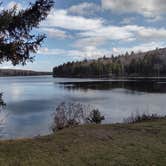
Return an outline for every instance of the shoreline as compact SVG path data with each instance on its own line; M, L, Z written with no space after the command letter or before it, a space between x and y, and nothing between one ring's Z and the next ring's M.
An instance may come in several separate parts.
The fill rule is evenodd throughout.
M77 128L81 127L82 128L89 126L89 127L94 126L120 126L118 125L123 126L129 125L130 126L138 125L142 123L148 123L146 124L153 122L161 121L165 120L166 122L166 116L163 116L163 117L156 119L148 120L137 122L129 123L123 122L111 123L95 124L85 124L79 125L72 127L68 127L61 129L63 130L59 130L56 132L50 132L50 134L36 135L37 136L27 137L13 138L13 139L11 138L7 139L9 138L5 139L0 139L0 143L8 141L10 142L11 141L18 141L33 140L35 139L49 137L55 135L60 132L64 130L68 130Z
M40 76L52 76L52 74L40 74L38 75L18 75L4 76L0 76L0 78L4 78L3 77L5 78L10 77L33 77L37 76L35 77Z
M48 166L55 166L55 164L63 166L70 165L77 166L94 165L98 166L103 165L123 165L124 163L128 165L158 165L160 162L160 165L165 165L166 161L166 144L165 140L166 134L166 119L160 119L151 121L132 124L125 124L103 125L88 125L80 126L72 128L67 128L56 133L51 135L33 138L34 139L22 139L16 140L0 141L0 165L6 166L11 165L18 165L25 166L30 165L35 166L39 165Z
M76 79L102 79L100 80L104 79L108 80L111 79L115 79L120 80L121 79L125 80L126 78L126 80L133 79L140 80L138 79L147 80L145 79L150 80L154 80L152 79L157 80L166 79L166 76L160 77L154 77L152 76L148 77L144 76L136 77L129 76L123 77L94 77L96 76L92 77L87 77L73 76L53 76L53 78L60 78L73 79L71 78Z

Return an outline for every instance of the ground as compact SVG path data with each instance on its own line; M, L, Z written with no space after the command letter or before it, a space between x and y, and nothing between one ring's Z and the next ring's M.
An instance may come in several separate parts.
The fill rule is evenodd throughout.
M166 166L166 119L161 119L163 120L158 120L147 122L132 124L101 125L94 125L80 126L78 127L65 129L58 132L49 136L35 138L33 139L27 139L11 141L0 141L0 166Z

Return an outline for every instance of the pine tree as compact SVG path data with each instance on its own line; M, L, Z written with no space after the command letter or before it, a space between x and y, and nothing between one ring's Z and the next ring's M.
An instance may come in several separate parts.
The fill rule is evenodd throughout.
M55 1L51 0L36 0L36 2L30 5L27 9L23 9L19 11L17 9L17 5L12 8L7 10L2 10L0 13L0 63L6 62L10 62L14 65L22 64L23 65L30 61L30 62L34 60L34 57L30 54L32 53L36 53L39 47L46 36L43 34L33 34L32 32L33 28L38 28L39 24L42 20L45 20L49 12L53 6Z

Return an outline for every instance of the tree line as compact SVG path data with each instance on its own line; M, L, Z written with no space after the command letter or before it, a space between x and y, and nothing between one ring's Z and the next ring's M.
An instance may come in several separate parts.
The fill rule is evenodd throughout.
M46 75L50 75L53 73L49 72L43 72L39 71L41 72L37 71L27 70L11 69L0 69L0 77L1 77L5 76L3 77L10 76L33 76Z
M131 52L130 54L127 52L123 55L107 57L105 56L96 60L85 60L77 62L69 62L54 68L53 71L53 76L56 77L107 77L128 76L132 76L136 77L143 76L150 76L157 77L166 75L166 48L162 48L164 49L157 49L155 50L142 53L141 52L137 53Z

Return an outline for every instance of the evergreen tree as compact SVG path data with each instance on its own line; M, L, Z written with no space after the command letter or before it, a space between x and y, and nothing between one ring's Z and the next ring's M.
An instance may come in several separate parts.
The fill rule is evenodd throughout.
M36 53L43 40L46 36L43 34L32 34L32 32L33 28L37 28L38 27L40 22L46 18L49 12L53 6L55 1L51 0L36 0L36 2L30 5L27 9L23 9L19 11L17 9L17 5L12 8L7 10L2 10L0 13L0 63L6 62L10 62L14 65L20 64L24 65L29 61L33 61L34 57L29 54L32 53Z
M33 34L30 32L34 29L32 28L37 28L40 22L46 18L49 12L53 6L55 1L51 0L36 0L35 4L30 4L29 8L18 11L16 6L10 9L0 11L0 63L6 62L10 62L14 65L16 65L20 64L24 65L29 61L33 61L34 57L29 54L32 53L36 53L43 40L46 36L43 34ZM2 93L0 93L0 108L5 105L5 104L2 99Z

